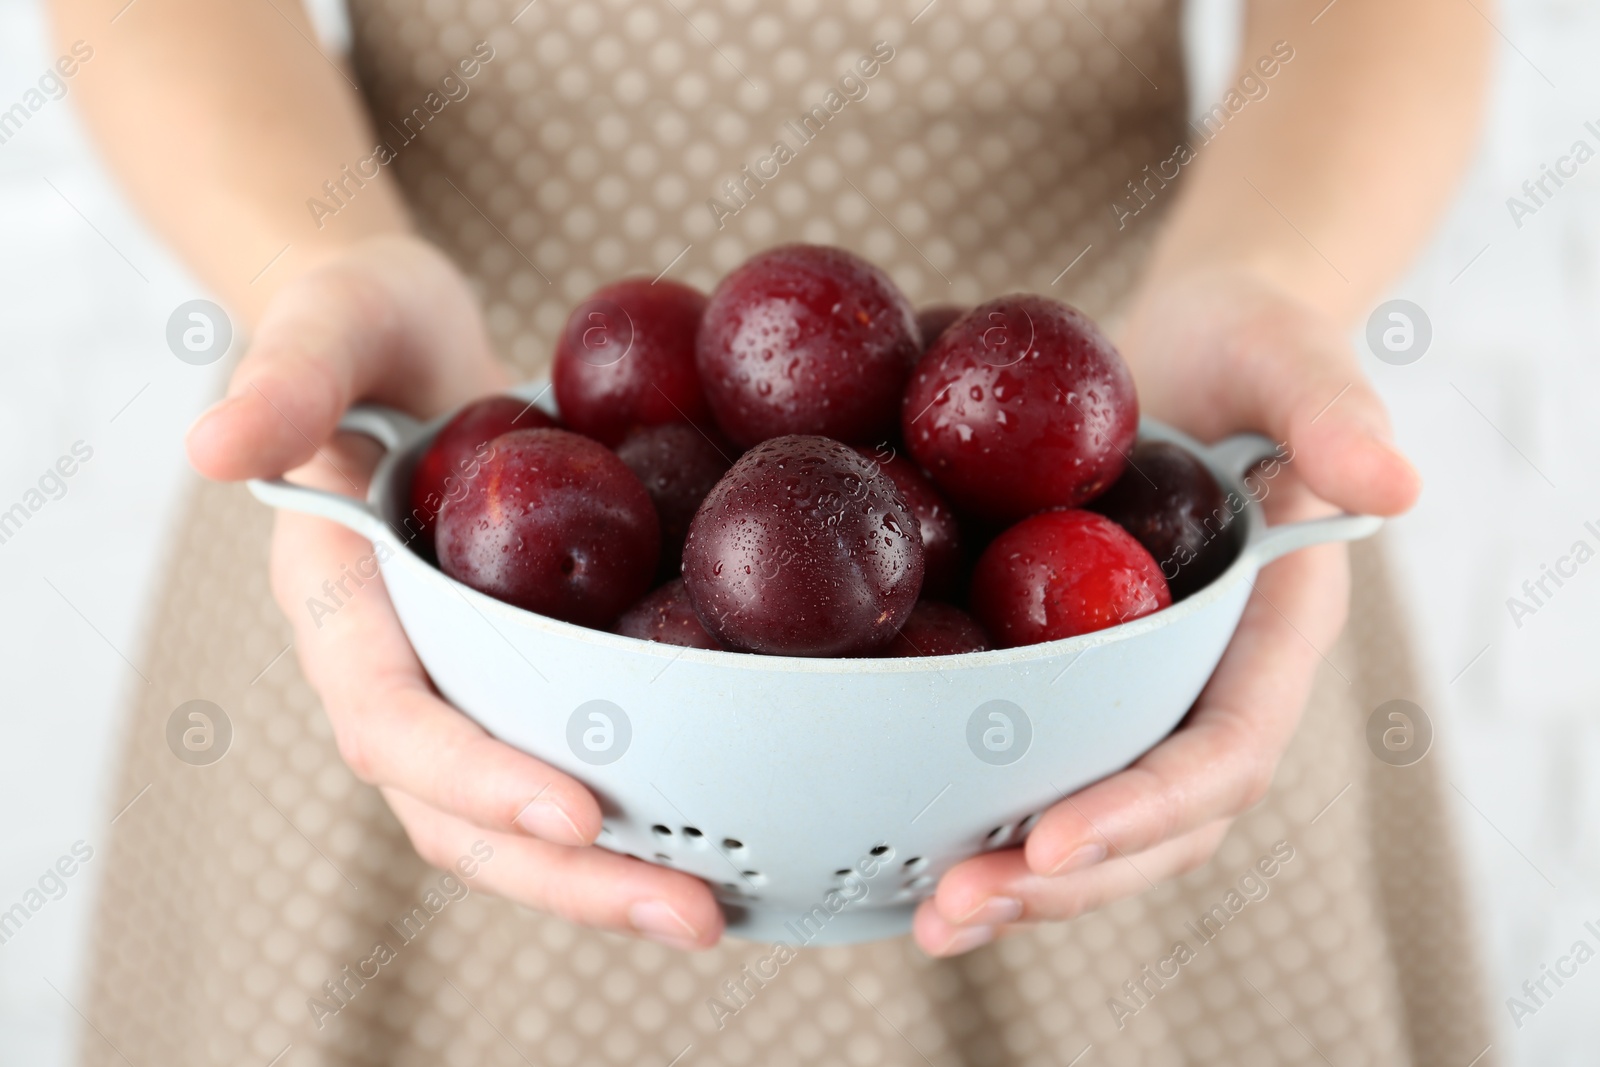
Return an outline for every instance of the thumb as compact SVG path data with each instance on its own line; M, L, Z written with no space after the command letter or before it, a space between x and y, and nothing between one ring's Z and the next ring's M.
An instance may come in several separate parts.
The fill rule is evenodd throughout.
M191 464L204 476L218 480L275 477L310 460L334 434L345 410L357 400L372 399L424 417L504 385L509 377L493 357L475 303L458 273L440 253L410 238L384 238L310 272L285 286L266 306L249 349L232 376L227 396L196 419L185 440Z
M1283 358L1281 352L1248 378L1254 382L1255 424L1266 427L1292 449L1293 464L1306 484L1318 497L1350 512L1390 516L1404 512L1414 504L1421 491L1421 478L1407 459L1394 447L1389 419L1384 404L1346 353L1335 357L1327 352L1304 359Z

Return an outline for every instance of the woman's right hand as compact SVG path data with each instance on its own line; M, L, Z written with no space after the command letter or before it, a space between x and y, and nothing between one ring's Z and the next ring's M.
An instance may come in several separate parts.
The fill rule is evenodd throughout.
M330 521L284 510L277 515L271 559L273 593L292 626L303 673L324 702L341 756L359 780L378 786L423 859L449 869L481 838L494 848L493 861L481 865L473 886L586 926L640 935L683 949L710 947L721 937L723 918L706 885L692 876L591 847L602 817L594 796L569 776L496 740L438 697L408 641L379 578L351 591L331 614L308 610L311 598L330 604L325 587L374 554L366 539ZM461 275L437 249L410 236L367 239L284 286L265 307L248 352L233 374L227 397L203 414L188 433L188 456L201 475L226 481L291 474L294 481L337 492L363 495L374 457L370 445L335 433L338 421L350 404L368 399L426 418L508 385L508 372L494 358L474 299Z

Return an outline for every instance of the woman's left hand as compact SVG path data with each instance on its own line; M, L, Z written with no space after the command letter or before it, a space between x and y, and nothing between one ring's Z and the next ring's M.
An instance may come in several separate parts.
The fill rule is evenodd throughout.
M1129 767L1064 799L1046 812L1023 846L980 855L951 869L915 915L914 934L923 951L941 957L975 949L1014 924L1069 919L1197 868L1211 859L1233 819L1264 798L1306 703L1314 677L1344 624L1349 587L1346 550L1335 544L1295 552L1264 568L1225 656L1179 729ZM1208 442L1249 429L1268 434L1292 448L1292 458L1272 479L1264 504L1270 523L1292 522L1337 510L1392 516L1409 508L1421 489L1415 470L1391 445L1388 418L1339 326L1248 272L1229 269L1149 288L1135 304L1119 346L1135 372L1143 411Z

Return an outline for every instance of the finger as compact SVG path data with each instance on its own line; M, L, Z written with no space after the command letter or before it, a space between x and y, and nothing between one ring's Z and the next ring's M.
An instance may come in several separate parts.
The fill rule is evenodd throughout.
M1337 349L1315 359L1285 360L1258 351L1247 397L1256 410L1251 423L1267 427L1277 440L1287 442L1301 477L1322 499L1353 512L1395 516L1413 506L1421 490L1420 475L1395 447L1385 406L1341 342Z
M361 252L308 273L278 292L263 314L247 353L233 374L227 396L200 417L188 431L187 446L191 462L202 475L221 480L276 476L311 459L331 436L341 415L356 400L370 398L419 414L430 414L504 385L506 374L496 363L469 293L442 255L411 239L385 239L365 247Z
M540 761L498 741L436 696L399 623L377 571L374 549L363 537L329 522L297 513L279 512L272 552L273 591L294 628L296 649L306 678L322 697L342 758L364 782L398 787L435 806L482 827L505 832L518 830L563 844L587 844L599 833L601 813L592 795L575 780ZM324 468L308 468L299 475L312 483L336 480Z
M1074 873L1055 877L1040 876L1029 868L1019 848L985 854L956 866L944 875L934 896L920 905L913 922L913 934L924 951L935 956L950 956L972 950L1020 923L1067 920L1145 891L1166 880L1193 871L1209 860L1227 832L1229 822L1219 821L1135 855L1119 856Z
M1208 361L1199 361L1186 372L1211 377L1199 386L1207 392L1206 405L1223 433L1257 429L1288 445L1290 461L1310 488L1324 500L1351 512L1392 515L1410 508L1420 491L1420 479L1412 465L1394 447L1386 407L1367 381L1343 337L1321 319L1268 308L1253 316L1242 313L1227 342L1229 374L1217 374Z
M1292 449L1293 463L1319 497L1349 511L1391 516L1410 507L1421 490L1416 470L1394 448L1386 409L1366 379L1341 329L1331 320L1249 275L1222 270L1144 292L1121 334L1136 376L1142 405L1152 414L1175 421L1208 440L1247 430L1269 434Z
M573 848L487 831L444 813L399 790L383 791L421 858L440 869L452 869L463 856L490 857L478 863L473 887L580 925L645 937L682 950L701 950L715 945L723 932L723 917L706 884L686 874L593 847Z
M1323 546L1286 556L1263 571L1226 653L1187 718L1173 734L1126 769L1085 788L1046 811L1024 846L1028 864L1037 874L1057 874L1089 865L1108 855L1137 853L1218 819L1237 815L1264 797L1277 764L1296 727L1313 679L1344 620L1347 598L1347 562L1342 546Z

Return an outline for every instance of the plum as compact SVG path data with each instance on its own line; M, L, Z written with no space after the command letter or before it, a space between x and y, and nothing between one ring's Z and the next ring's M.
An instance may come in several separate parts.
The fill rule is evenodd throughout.
M642 640L672 645L706 649L718 649L722 647L705 629L688 597L682 578L671 581L652 592L624 613L614 627L618 634Z
M770 438L795 434L823 435L853 444L871 444L886 438L895 427L901 393L921 348L915 317L909 303L884 272L846 251L809 245L786 245L758 254L727 275L711 295L696 344L697 367L712 411L723 431L737 445L748 448Z
M924 351L931 347L949 326L971 309L953 305L941 304L926 307L918 311L916 317Z
M922 600L917 603L899 634L877 654L883 658L955 655L986 650L991 647L989 638L981 626L967 613L949 604L930 600Z
M971 606L974 614L1001 647L1014 647L1071 637L1111 627L1167 607L1172 599L1157 562L1135 538L1106 517L1079 509L1051 509L1024 520L995 538L977 562L972 579Z
M925 571L922 592L924 596L945 597L953 595L960 583L963 560L959 521L953 509L923 472L910 460L893 452L887 445L874 450L858 449L861 454L877 464L891 479L918 520L924 549Z
M903 437L912 455L956 505L992 521L1009 522L1050 507L1076 507L1101 493L1120 475L1137 433L1138 407L1132 375L1118 353L1089 318L1064 304L1038 296L1016 295L985 303L951 325L920 361L905 394L902 410Z
M446 497L461 495L467 482L477 477L482 462L488 455L488 443L494 438L513 429L533 429L556 427L558 422L529 402L512 396L496 395L475 401L465 406L442 427L418 462L412 476L410 491L411 513L404 522L408 531L430 549L437 517Z
M613 447L636 427L683 421L709 426L711 418L695 366L695 340L707 300L699 290L666 280L627 279L599 289L572 312L557 343L552 370L552 386L566 426Z
M925 560L917 518L889 476L847 445L821 436L792 435L765 441L742 456L709 494L692 521L683 556L683 576L691 602L710 633L725 646L742 651L811 657L859 655L886 643L898 633L917 601Z
M664 574L677 574L681 566L682 549L690 522L706 495L730 467L732 446L714 441L707 433L686 423L671 423L635 430L615 450L619 458L642 481L655 506L662 528L662 550L660 568Z
M646 488L612 451L586 437L557 428L511 431L490 441L492 453L461 496L447 499L439 517L436 538L440 567L446 574L479 591L519 607L565 621L604 629L651 587L660 549L660 528Z
M1159 441L1141 441L1130 454L1128 468L1114 485L1089 505L1089 509L1109 517L1130 533L1156 558L1176 602L1208 585L1226 569L1235 555L1235 514L1216 479L1200 460L1177 444Z

